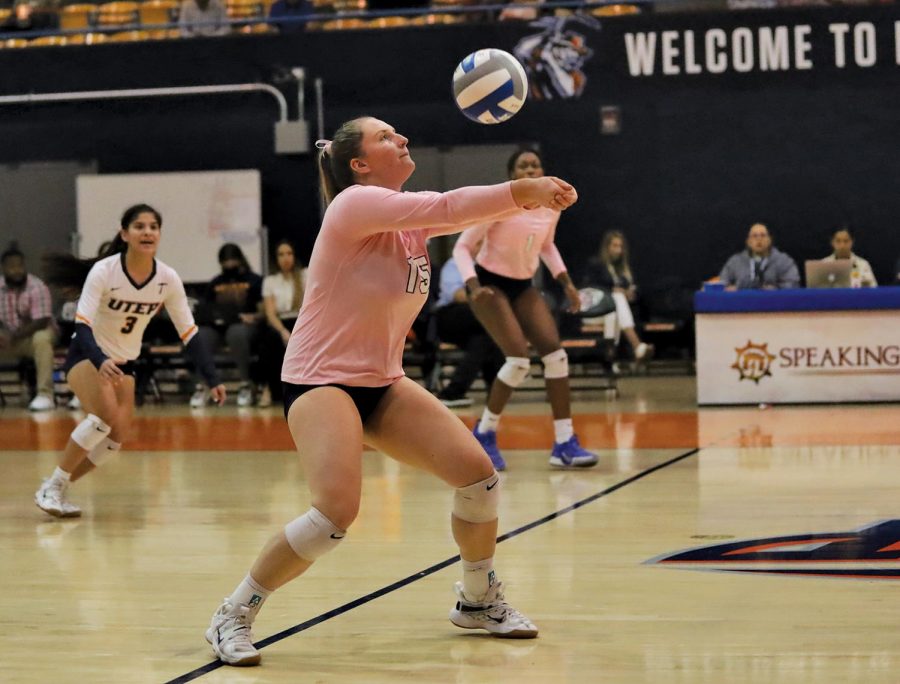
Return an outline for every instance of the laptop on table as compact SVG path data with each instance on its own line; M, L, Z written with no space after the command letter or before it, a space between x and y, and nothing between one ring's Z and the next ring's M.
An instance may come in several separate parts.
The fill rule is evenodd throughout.
M826 288L851 288L851 259L841 259L839 260L806 260L805 267L806 287L819 289Z

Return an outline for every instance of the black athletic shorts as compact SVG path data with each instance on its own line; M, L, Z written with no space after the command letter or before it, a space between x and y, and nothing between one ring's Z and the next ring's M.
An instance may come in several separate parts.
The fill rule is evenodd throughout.
M533 286L531 279L515 279L507 277L491 272L476 263L475 270L481 286L489 286L497 289L503 292L511 302L515 301L520 295Z
M68 348L67 355L63 365L61 369L67 373L76 365L83 360L88 359L87 355L82 351L80 344L73 341ZM119 367L125 374L135 376L136 372L135 361L129 361L124 364L120 364Z
M392 385L380 387L370 387L350 386L334 383L328 383L321 385L301 385L283 382L284 411L286 419L290 408L294 401L307 392L319 387L328 386L339 388L350 396L358 410L363 426L375 410L383 397Z

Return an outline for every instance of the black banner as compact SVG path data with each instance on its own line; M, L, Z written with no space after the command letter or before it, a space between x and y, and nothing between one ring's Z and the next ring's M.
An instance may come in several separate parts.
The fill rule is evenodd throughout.
M881 283L894 279L893 265L900 252L900 195L895 191L900 169L898 30L900 6L871 8L824 8L697 14L652 14L598 19L591 17L545 18L540 21L240 37L0 51L0 94L278 81L292 67L303 66L308 74L307 105L312 101L312 78L324 79L326 133L348 118L367 112L391 122L417 146L537 141L546 154L548 170L578 183L582 201L562 221L557 241L574 271L596 250L604 229L623 229L633 243L633 263L644 285L651 278L690 288L718 272L728 255L740 249L751 222L767 222L778 246L799 260L827 255L830 229L846 223L856 228L858 252L871 261ZM0 107L0 163L49 159L93 159L102 173L259 167L263 174L263 214L274 239L291 234L305 255L311 249L319 216L312 156L276 156L272 128L277 113L269 96L247 95L238 97ZM529 72L531 94L522 111L505 124L488 126L471 122L458 112L450 95L453 69L466 54L489 46L515 53ZM284 87L293 111L297 94Z

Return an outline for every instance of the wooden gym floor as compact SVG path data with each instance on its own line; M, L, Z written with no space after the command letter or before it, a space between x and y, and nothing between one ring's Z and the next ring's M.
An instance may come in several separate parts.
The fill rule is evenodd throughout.
M583 472L552 471L546 462L553 430L539 392L516 398L501 423L500 444L508 461L496 564L511 603L531 617L542 630L538 640L509 642L457 630L447 619L459 570L448 524L451 493L438 482L374 452L366 452L363 510L343 545L269 600L255 626L255 638L265 643L261 668L218 668L202 635L210 615L246 571L267 536L307 508L307 493L279 410L212 409L196 412L173 406L140 408L136 435L118 460L74 486L70 497L86 510L81 520L54 520L37 509L31 498L41 478L49 473L78 415L64 410L34 416L14 407L0 410L0 576L4 581L0 682L102 683L437 682L708 683L899 682L897 583L900 570L900 529L896 482L900 481L900 406L800 407L696 410L692 378L624 378L618 401L587 392L577 394L575 426L585 445L601 452L601 465ZM458 411L470 425L481 408Z

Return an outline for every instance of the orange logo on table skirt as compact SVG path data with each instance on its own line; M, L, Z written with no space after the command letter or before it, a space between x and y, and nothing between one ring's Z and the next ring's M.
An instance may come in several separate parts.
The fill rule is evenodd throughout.
M758 384L763 377L772 375L770 368L772 362L776 357L767 350L768 343L758 345L748 340L747 345L741 348L735 348L737 357L731 368L739 371L739 380L751 380Z

